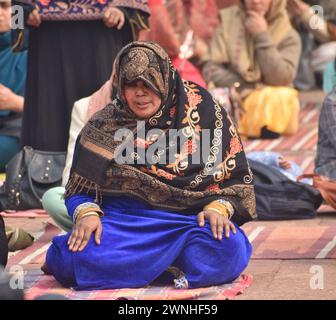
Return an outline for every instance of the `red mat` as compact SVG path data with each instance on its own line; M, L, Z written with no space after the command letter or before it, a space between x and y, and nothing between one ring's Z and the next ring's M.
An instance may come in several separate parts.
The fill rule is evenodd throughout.
M248 275L242 275L232 283L223 285L197 289L177 290L172 287L167 287L149 286L145 288L133 289L96 290L90 291L76 291L64 288L51 276L42 275L40 271L32 270L26 272L25 277L26 291L25 289L26 299L31 300L45 294L59 294L73 300L116 300L122 298L132 300L195 300L199 299L204 300L226 300L231 299L238 295L242 294L252 283L252 276Z

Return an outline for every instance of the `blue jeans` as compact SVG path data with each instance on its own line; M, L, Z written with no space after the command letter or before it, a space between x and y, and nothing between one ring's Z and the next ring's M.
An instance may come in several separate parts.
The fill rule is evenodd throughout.
M20 148L20 142L18 138L4 135L0 135L0 172L4 172L6 164L15 156L15 154L19 152Z

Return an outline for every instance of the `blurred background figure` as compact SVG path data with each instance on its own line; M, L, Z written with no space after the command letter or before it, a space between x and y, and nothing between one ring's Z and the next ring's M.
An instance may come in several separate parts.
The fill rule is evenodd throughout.
M126 44L136 39L139 30L146 27L146 21L148 14L147 0L133 1L129 0L71 1L55 1L29 0L31 1L14 1L24 7L27 18L26 22L30 29L28 67L25 106L23 118L22 139L22 146L29 145L36 149L52 151L66 151L72 106L74 102L80 98L90 95L108 80L113 61L118 51Z
M184 79L195 82L204 87L206 86L198 67L200 58L207 54L208 47L214 31L218 24L218 12L215 0L172 0L168 1L160 0L148 0L151 13L149 20L150 31L141 31L141 40L150 40L158 43L166 50L174 65Z
M323 103L320 115L319 122L318 141L317 148L317 152L315 162L315 171L319 174L326 176L336 181L336 86L334 86L333 90L328 94Z
M24 91L26 76L27 52L23 51L19 53L13 53L12 48L12 39L10 22L11 18L11 8L12 4L10 0L0 0L0 172L4 172L6 163L20 150L20 138L22 114L24 103Z
M293 26L297 29L300 34L303 48L297 76L295 80L295 86L300 90L310 90L314 88L322 86L323 73L328 69L333 68L333 62L336 56L336 47L335 36L332 31L335 25L336 19L336 1L310 0L288 0L287 7ZM330 86L326 91L331 92Z
M292 88L298 65L301 51L301 44L300 37L291 25L287 12L285 0L245 0L234 6L219 11L221 22L214 35L210 48L208 56L204 58L205 62L203 69L203 74L208 85L218 87L230 87L235 85L238 89L242 98L245 112L240 122L239 131L243 136L252 137L275 138L281 134L286 135L292 135L298 130L299 99L297 91Z

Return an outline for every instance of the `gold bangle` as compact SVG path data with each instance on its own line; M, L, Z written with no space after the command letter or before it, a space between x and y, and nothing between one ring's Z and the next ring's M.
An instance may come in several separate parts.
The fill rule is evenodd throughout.
M99 217L99 214L96 212L91 211L91 212L84 213L84 214L79 216L78 218L77 216L76 222L77 222L85 217L90 216L95 216Z
M78 214L75 219L75 222L79 221L84 215L88 213L93 212L97 213L98 216L101 217L103 216L103 212L94 207L89 208L89 207L87 208L83 208Z
M225 216L225 217L229 218L230 215L229 214L228 210L225 205L223 205L215 201L212 202L203 208L204 211L208 210L212 210L215 211L221 215Z

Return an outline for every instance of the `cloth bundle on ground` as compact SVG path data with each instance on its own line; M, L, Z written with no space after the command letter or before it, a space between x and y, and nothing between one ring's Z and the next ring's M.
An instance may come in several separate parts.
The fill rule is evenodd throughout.
M316 217L316 211L322 203L322 197L319 191L313 187L305 183L296 182L290 179L277 169L268 165L250 159L249 163L254 176L254 183L256 198L256 204L257 220L280 220L303 219L308 219Z

